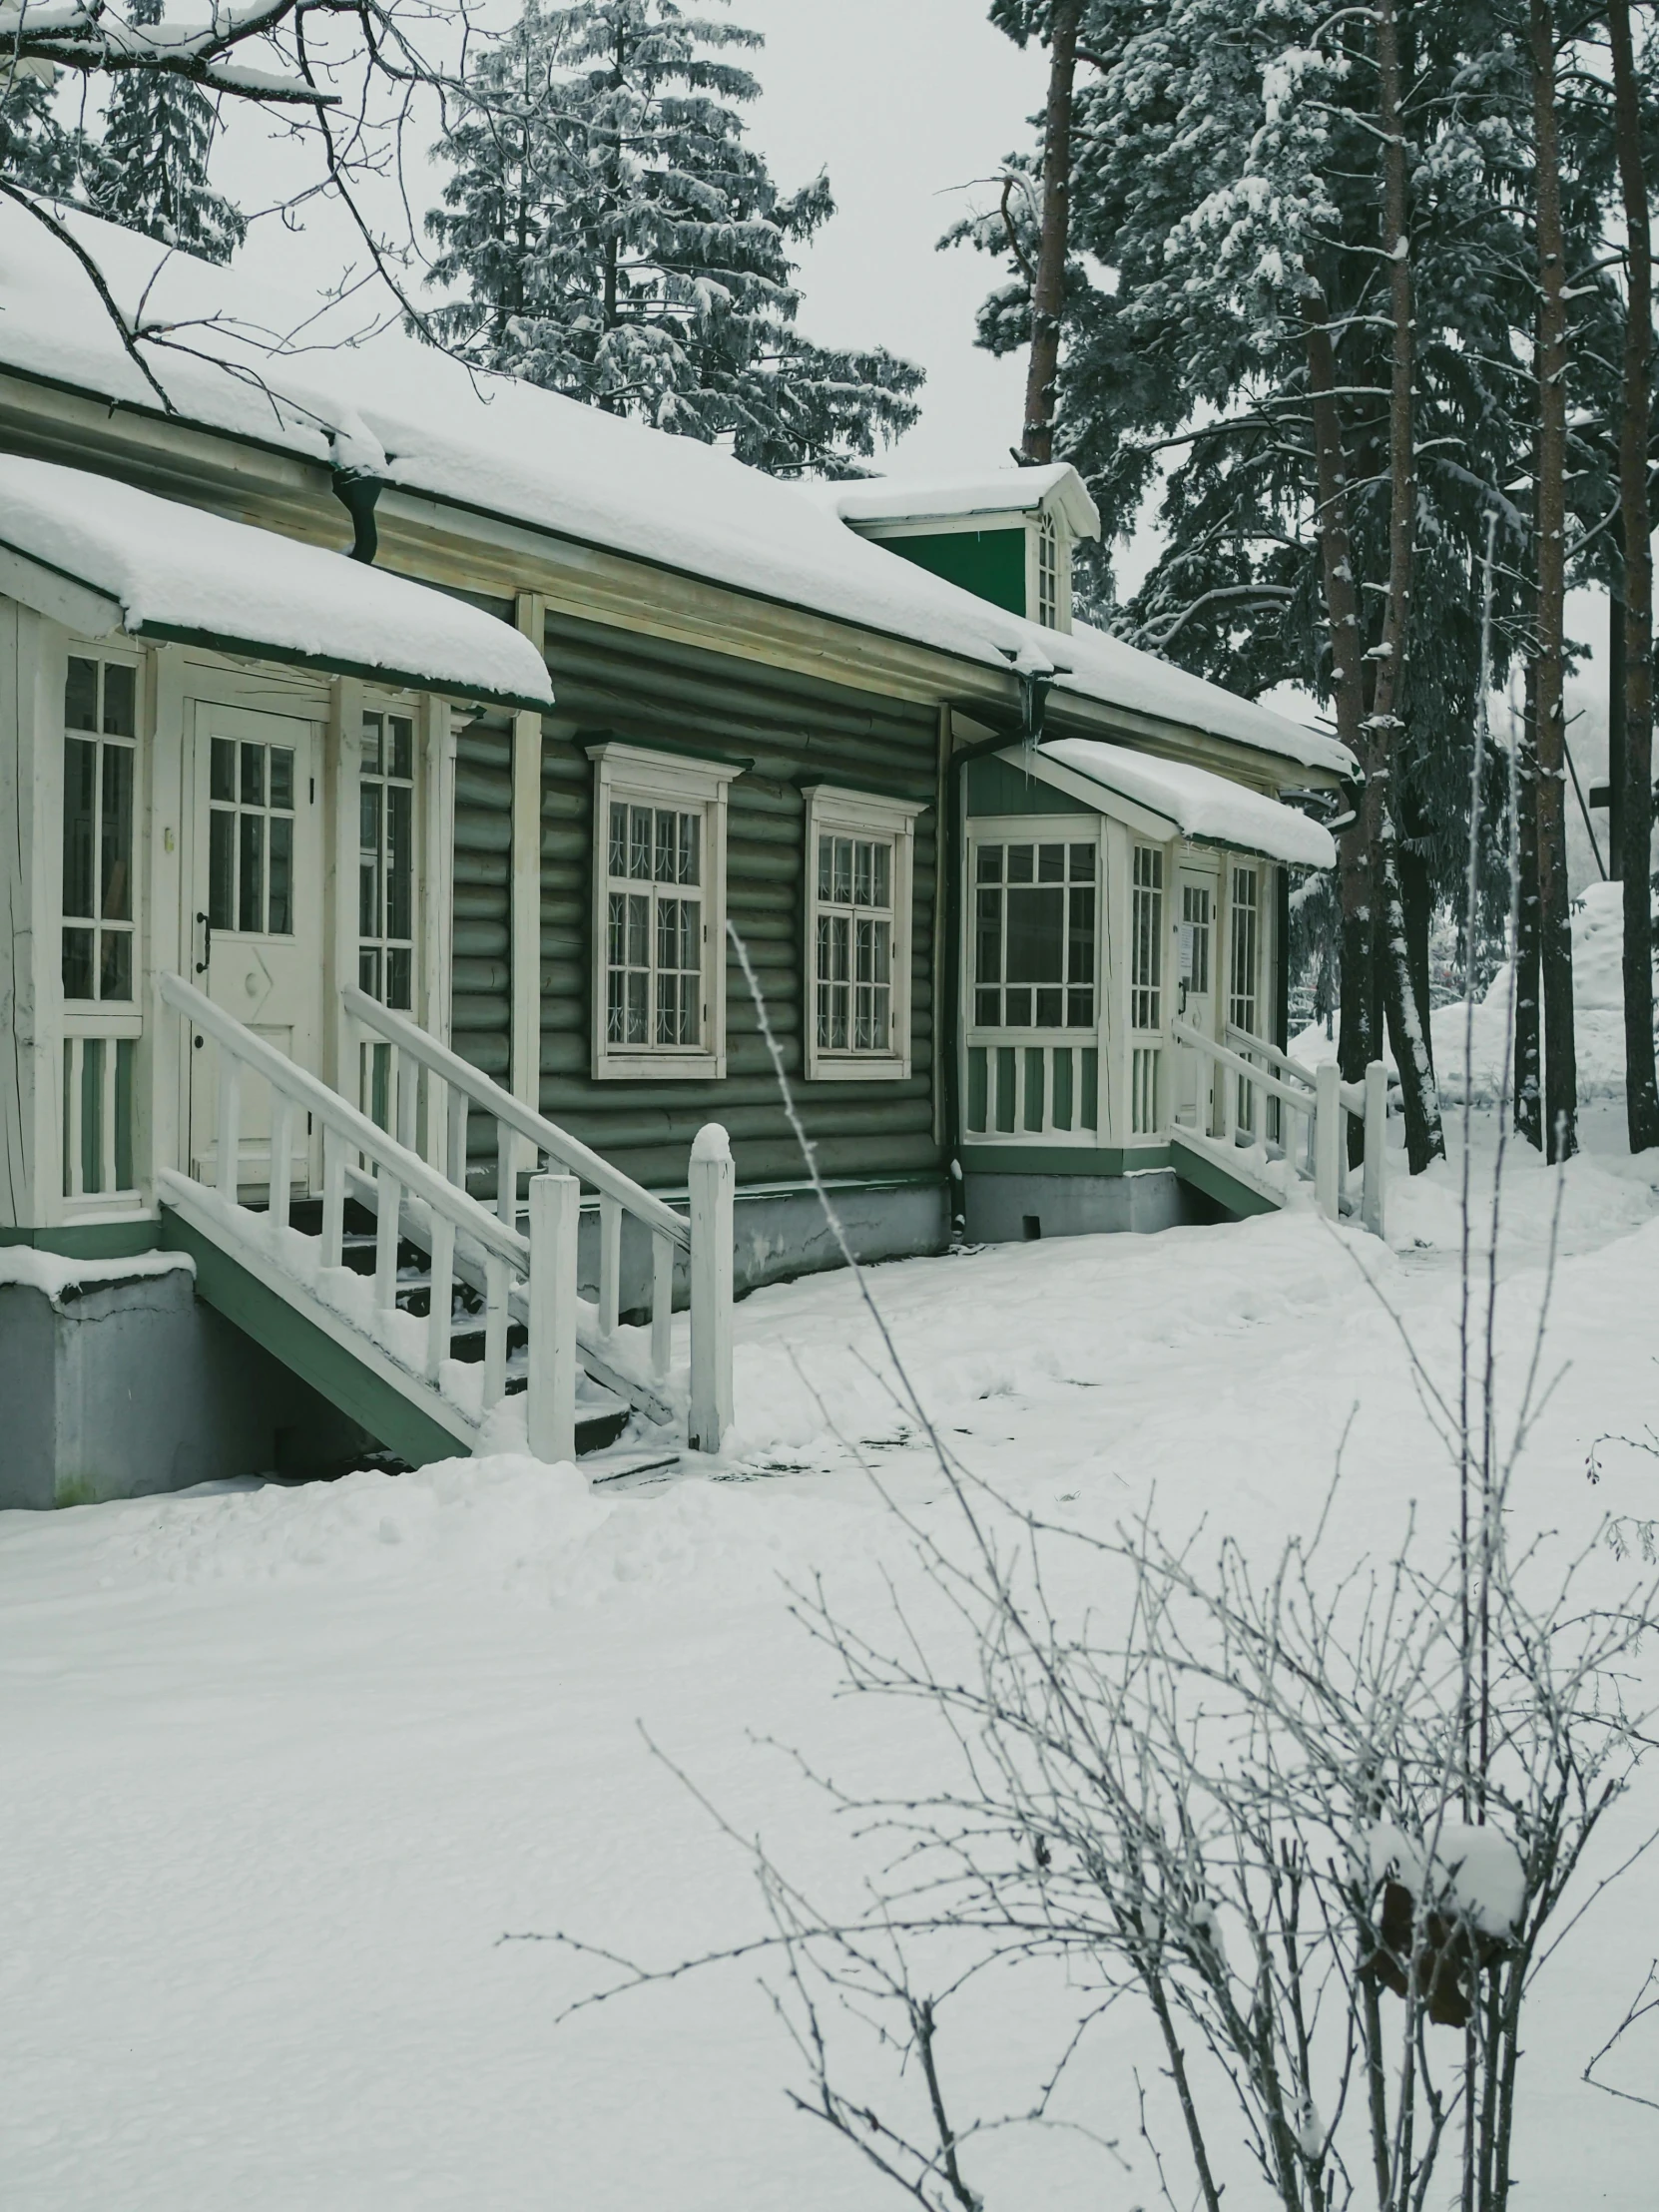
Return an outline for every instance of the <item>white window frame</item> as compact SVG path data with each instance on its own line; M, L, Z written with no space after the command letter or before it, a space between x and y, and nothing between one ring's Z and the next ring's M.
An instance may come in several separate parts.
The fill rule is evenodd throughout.
M609 740L587 749L595 767L592 913L592 1066L595 1080L688 1080L724 1078L727 1071L725 951L728 798L730 784L742 773L742 766L659 752ZM612 802L675 808L702 813L703 1043L698 1046L611 1046L608 1037L609 813Z
M419 1021L425 997L423 918L427 898L426 869L426 737L419 698L412 694L374 694L364 695L356 714L358 734L356 792L359 867L353 899L356 958L349 979L362 989L361 961L364 950L376 952L380 988L367 993L385 1005L389 949L409 949L409 1004L393 1009ZM391 940L383 926L378 936L364 938L360 933L361 802L364 783L379 785L380 793L380 850L384 856L389 838L389 792L406 785L411 791L410 860L411 884L410 937ZM365 772L362 763L367 720L372 715L381 721L381 762L385 762L386 726L392 719L410 724L410 774L408 778L393 777L383 765L379 772ZM379 919L386 920L387 886L383 865L379 889Z
M1073 541L1071 532L1061 516L1045 506L1029 518L1026 527L1026 613L1031 621L1063 635L1072 630ZM1053 602L1050 619L1045 619L1044 603L1043 551L1045 537L1050 541L1053 558Z
M805 872L804 1019L808 1081L905 1080L911 1073L911 964L913 953L914 825L928 806L829 785L805 786ZM822 1048L818 1041L817 996L817 948L820 911L818 845L820 835L838 833L892 843L891 899L892 939L890 958L890 1045L886 1050Z

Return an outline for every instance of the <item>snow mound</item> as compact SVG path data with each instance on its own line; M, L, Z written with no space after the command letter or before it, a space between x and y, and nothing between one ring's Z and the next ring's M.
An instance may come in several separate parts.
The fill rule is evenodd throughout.
M458 1595L513 1595L558 1606L595 1604L632 1587L741 1577L746 1584L783 1565L790 1513L760 1522L735 1489L689 1478L659 1493L611 1497L594 1490L579 1468L504 1455L439 1462L400 1476L367 1469L328 1483L233 1485L97 1508L108 1524L100 1567L106 1583L400 1585L431 1580Z
M1600 882L1587 888L1572 906L1575 1030L1580 1104L1623 1096L1625 1076L1622 999L1622 885ZM1431 1016L1432 1049L1442 1100L1450 1105L1463 1103L1467 1061L1473 1103L1484 1105L1494 1102L1504 1077L1512 988L1511 963L1504 963L1474 1007L1471 1026L1467 1001L1454 1001L1438 1007ZM1327 1038L1321 1020L1290 1041L1290 1055L1309 1067L1336 1056L1336 1040Z

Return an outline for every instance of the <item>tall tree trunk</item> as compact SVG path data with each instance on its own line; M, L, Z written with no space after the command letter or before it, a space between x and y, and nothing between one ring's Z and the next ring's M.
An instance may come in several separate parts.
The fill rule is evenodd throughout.
M1610 880L1622 879L1623 808L1626 761L1627 695L1626 641L1627 605L1623 595L1623 561L1613 562L1614 575L1609 587L1608 674L1608 773L1607 873Z
M1410 840L1409 830L1399 840L1397 851L1411 993L1429 1048L1429 1063L1433 1066L1432 1040L1426 1029L1432 1007L1430 937L1435 905L1432 879L1428 862Z
M1332 652L1331 685L1338 737L1360 761L1366 755L1363 644L1349 517L1349 469L1337 393L1338 373L1325 296L1316 289L1303 298L1304 326L1315 449L1318 508L1315 527L1320 541L1324 595ZM1371 1019L1371 888L1365 806L1339 839L1341 1018L1339 1061L1346 1081L1361 1082L1377 1042ZM1358 1125L1350 1120L1351 1164L1356 1164Z
M1536 1148L1543 1149L1538 875L1537 870L1537 780L1535 663L1527 661L1523 717L1516 771L1517 814L1515 862L1518 886L1516 914L1514 1028L1514 1110L1516 1131Z
M1051 462L1068 243L1072 112L1078 30L1083 0L1058 0L1053 11L1042 174L1043 187L1039 252L1031 305L1031 343L1025 399L1021 455L1026 466Z
M1388 262L1391 331L1388 437L1390 502L1387 595L1369 725L1368 791L1374 797L1375 852L1373 871L1381 922L1375 947L1389 1038L1400 1080L1409 1170L1415 1175L1446 1154L1425 1016L1413 990L1398 857L1398 796L1394 782L1403 668L1409 633L1416 498L1412 420L1412 303L1399 28L1395 0L1380 0L1377 16L1380 102L1383 174L1383 250Z
M1627 304L1620 447L1620 481L1624 534L1624 762L1619 843L1623 878L1623 981L1628 1139L1632 1153L1659 1145L1659 1090L1654 1067L1651 870L1652 804L1652 577L1648 493L1648 438L1651 398L1652 308L1651 234L1628 0L1612 0L1607 10L1614 65L1616 144L1628 239Z
M1540 964L1544 1038L1544 1132L1547 1159L1568 1159L1577 1151L1577 1098L1571 933L1565 844L1563 668L1567 305L1555 94L1556 27L1549 0L1530 0L1529 33L1533 98L1535 206L1540 300L1536 357L1539 432L1536 507L1537 563L1537 841Z

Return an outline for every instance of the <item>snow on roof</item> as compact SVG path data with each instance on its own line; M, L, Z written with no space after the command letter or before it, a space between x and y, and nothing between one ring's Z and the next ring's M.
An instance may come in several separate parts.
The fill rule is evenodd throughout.
M913 478L883 477L839 481L804 487L846 524L956 519L982 514L1030 512L1053 500L1076 536L1099 537L1099 513L1076 469L1067 462L1038 467L1013 467L965 476Z
M819 500L688 437L671 436L513 379L485 376L392 329L360 332L361 303L283 300L270 285L162 247L148 238L66 210L60 217L91 253L123 311L155 333L136 348L181 417L327 464L367 468L401 490L449 501L998 669L1075 667L1066 687L1111 705L1128 666L1140 670L1136 707L1314 768L1350 774L1354 763L1336 741L1123 647L1110 669L1085 668L1074 641L994 607L861 539ZM0 202L0 363L154 412L162 405L82 271L21 205Z
M1340 742L1140 650L1089 625L1076 623L1069 634L1047 633L1058 674L1056 691L1108 698L1121 708L1193 727L1253 748L1292 757L1308 766L1327 767L1350 779L1358 775L1358 764ZM1306 750L1292 751L1293 741L1300 741Z
M105 477L15 455L0 455L0 546L115 603L111 624L135 635L184 637L248 651L274 650L315 665L529 707L551 703L551 686L541 654L527 637L500 620L435 590L333 553L188 507Z
M1175 824L1186 836L1219 842L1293 864L1330 868L1338 857L1334 838L1324 827L1298 811L1195 765L1169 761L1090 739L1062 739L1042 744L1038 759L1056 761L1106 789L1146 807Z

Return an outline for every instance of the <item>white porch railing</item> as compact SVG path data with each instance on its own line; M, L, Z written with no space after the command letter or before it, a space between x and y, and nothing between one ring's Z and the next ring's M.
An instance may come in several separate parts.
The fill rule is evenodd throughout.
M650 1360L652 1381L661 1388L669 1377L676 1254L688 1256L690 1316L688 1439L693 1449L716 1450L732 1421L733 1164L723 1129L710 1124L693 1143L689 1167L689 1220L546 1117L516 1098L404 1016L348 985L342 1002L363 1046L357 1056L366 1109L384 1108L386 1125L410 1151L423 1152L452 1188L465 1189L470 1118L474 1108L494 1119L497 1215L508 1227L516 1222L518 1175L542 1156L599 1194L598 1328L579 1330L584 1362L591 1375L640 1404L654 1402L642 1377L630 1371L616 1342L620 1316L623 1218L632 1217L651 1238ZM375 1065L376 1043L386 1056Z
M1182 1088L1197 1097L1196 1125L1176 1133L1208 1150L1223 1167L1287 1198L1299 1180L1312 1177L1319 1212L1335 1221L1343 1211L1348 1170L1347 1120L1361 1120L1365 1133L1361 1219L1367 1230L1383 1235L1387 1083L1383 1063L1372 1062L1363 1085L1345 1085L1334 1062L1309 1070L1266 1040L1230 1026L1226 1045L1176 1018L1170 1032L1178 1050L1198 1061L1196 1082ZM1279 1107L1278 1144L1269 1143L1268 1104Z
M570 1175L539 1176L532 1188L529 1238L523 1237L314 1077L174 974L159 979L160 996L214 1049L217 1061L217 1190L175 1169L158 1172L160 1196L287 1280L297 1305L325 1306L367 1338L381 1358L369 1364L405 1378L453 1432L476 1432L505 1394L512 1289L522 1286L527 1327L527 1443L533 1455L548 1461L574 1458L577 1328L576 1243L580 1187ZM322 1139L323 1189L320 1235L311 1237L291 1227L289 1177L272 1175L267 1213L242 1207L239 1191L243 1110L251 1081L270 1089L272 1160L291 1159L301 1116ZM432 1256L429 1314L422 1320L398 1309L398 1247L406 1198L421 1208ZM482 1369L451 1359L453 1280L458 1270L483 1278L485 1347ZM371 1182L376 1205L375 1263L372 1281L344 1267L346 1189L354 1174Z
M1094 1035L1058 1038L1026 1030L999 1031L975 1029L967 1043L967 1135L976 1139L1055 1137L1084 1142L1099 1126L1099 1055Z

